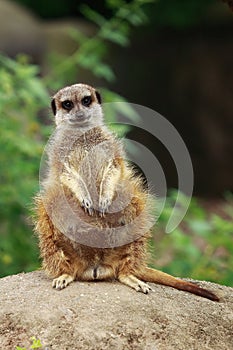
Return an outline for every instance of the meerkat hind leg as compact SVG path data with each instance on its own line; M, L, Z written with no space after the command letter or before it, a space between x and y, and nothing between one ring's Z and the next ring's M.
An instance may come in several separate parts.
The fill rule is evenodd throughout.
M146 283L140 280L134 276L132 275L125 275L127 276L122 275L124 276L119 276L118 278L120 282L134 289L139 292L141 292L148 295L149 291L153 291L151 287Z
M52 283L52 287L58 290L64 289L66 287L73 281L74 281L74 277L70 275L66 274L63 274L57 278L54 279Z

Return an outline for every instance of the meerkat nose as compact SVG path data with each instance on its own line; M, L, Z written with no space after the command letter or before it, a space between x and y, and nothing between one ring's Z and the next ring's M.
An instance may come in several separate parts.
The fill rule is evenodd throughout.
M82 111L77 111L75 114L75 115L77 118L81 118L84 117L84 112Z

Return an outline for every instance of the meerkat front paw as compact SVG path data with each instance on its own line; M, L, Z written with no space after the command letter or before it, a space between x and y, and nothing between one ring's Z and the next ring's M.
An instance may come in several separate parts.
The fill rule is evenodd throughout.
M70 275L66 274L64 274L60 276L59 277L54 279L52 283L52 287L58 290L64 289L66 287L75 279Z

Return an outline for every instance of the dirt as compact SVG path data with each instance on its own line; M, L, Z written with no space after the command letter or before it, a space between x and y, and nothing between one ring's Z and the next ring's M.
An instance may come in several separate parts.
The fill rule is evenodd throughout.
M218 285L205 282L199 284L216 292L221 298L220 302L215 302L184 292L160 285L151 285L155 291L147 295L137 292L117 282L93 282L87 283L75 282L62 291L57 291L51 288L51 282L41 270L30 273L10 276L0 279L0 350L15 350L17 345L29 349L31 343L30 338L34 336L41 341L44 350L103 350L107 349L154 350L205 350L233 350L233 288Z

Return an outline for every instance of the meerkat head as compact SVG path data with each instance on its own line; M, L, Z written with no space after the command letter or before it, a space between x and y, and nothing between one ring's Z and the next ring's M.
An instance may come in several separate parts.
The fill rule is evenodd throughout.
M101 104L101 98L99 93L92 87L88 85L84 84L73 84L75 85L68 86L58 91L53 97L51 104L52 109L55 116L55 122L57 126L64 125L75 127L94 127L103 124L103 116Z

